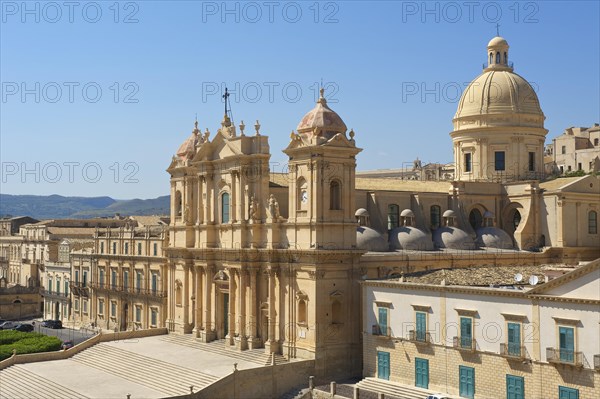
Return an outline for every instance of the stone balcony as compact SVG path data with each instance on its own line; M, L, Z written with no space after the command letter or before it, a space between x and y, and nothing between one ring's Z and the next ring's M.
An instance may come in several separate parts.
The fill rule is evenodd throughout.
M546 358L549 363L570 365L576 367L583 367L583 352L580 352L562 349L550 348L546 348Z

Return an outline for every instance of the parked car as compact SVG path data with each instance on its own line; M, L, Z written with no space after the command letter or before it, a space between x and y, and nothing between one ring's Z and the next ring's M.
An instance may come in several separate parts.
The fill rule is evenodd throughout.
M44 320L41 322L41 326L44 327L48 327L48 323L52 322L54 320L47 319L49 320Z
M62 323L60 320L47 320L46 323L45 327L53 329L61 329L63 328Z
M427 396L425 399L450 399L450 397L444 394L438 393L439 394L435 394Z
M7 321L0 325L0 330L7 330L14 329L19 323L11 321Z
M18 324L13 330L24 332L32 332L34 329L33 325L25 323L21 323L23 324Z
M74 346L74 342L71 340L67 340L69 341L64 341L62 345L62 349L66 350L67 349L72 348Z

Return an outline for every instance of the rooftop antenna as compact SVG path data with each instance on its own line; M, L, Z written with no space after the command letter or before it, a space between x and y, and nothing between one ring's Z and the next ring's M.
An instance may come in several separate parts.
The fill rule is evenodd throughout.
M232 124L234 124L233 119L233 117L229 100L230 94L228 91L227 87L225 87L225 92L222 97L223 97L224 101L224 106L225 110L224 111L224 115L229 116L230 119Z

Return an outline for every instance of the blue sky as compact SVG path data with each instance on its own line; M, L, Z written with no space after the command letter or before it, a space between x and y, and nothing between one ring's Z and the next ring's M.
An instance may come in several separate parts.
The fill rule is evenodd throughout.
M322 2L222 2L178 1L92 2L35 2L1 1L0 71L2 86L0 123L1 193L16 194L107 195L117 198L150 198L169 193L167 166L181 142L191 133L196 113L202 130L208 127L214 137L223 113L220 91L223 84L229 86L235 124L243 120L251 132L257 118L270 141L272 170L283 171L287 157L280 151L287 146L290 133L313 104L322 78L330 105L356 133L357 144L364 149L358 159L358 170L400 167L418 157L425 162L451 162L452 156L450 133L460 91L481 72L486 56L486 43L495 35L498 22L501 35L508 40L515 71L530 81L537 90L551 140L569 126L589 126L600 121L600 57L599 6L597 1L483 2L342 1Z

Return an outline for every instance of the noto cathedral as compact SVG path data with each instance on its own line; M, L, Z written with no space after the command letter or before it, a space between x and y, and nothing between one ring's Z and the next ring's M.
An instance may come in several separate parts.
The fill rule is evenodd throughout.
M168 169L171 186L171 219L165 252L168 273L162 280L167 292L167 308L161 318L172 333L191 334L204 342L223 340L225 345L242 350L260 348L292 358L315 358L318 375L360 375L362 338L360 282L367 278L385 278L411 271L455 267L571 263L600 257L597 221L600 208L600 180L594 176L547 179L544 175L545 116L532 86L512 68L507 40L494 36L485 49L486 66L464 91L453 120L452 138L455 169L455 181L412 181L389 178L363 178L355 176L361 134L348 129L342 118L328 106L323 89L315 107L302 117L284 152L289 158L287 175L269 171L270 148L267 136L262 135L258 121L250 133L243 124L236 128L226 113L215 135L195 129L179 148Z

